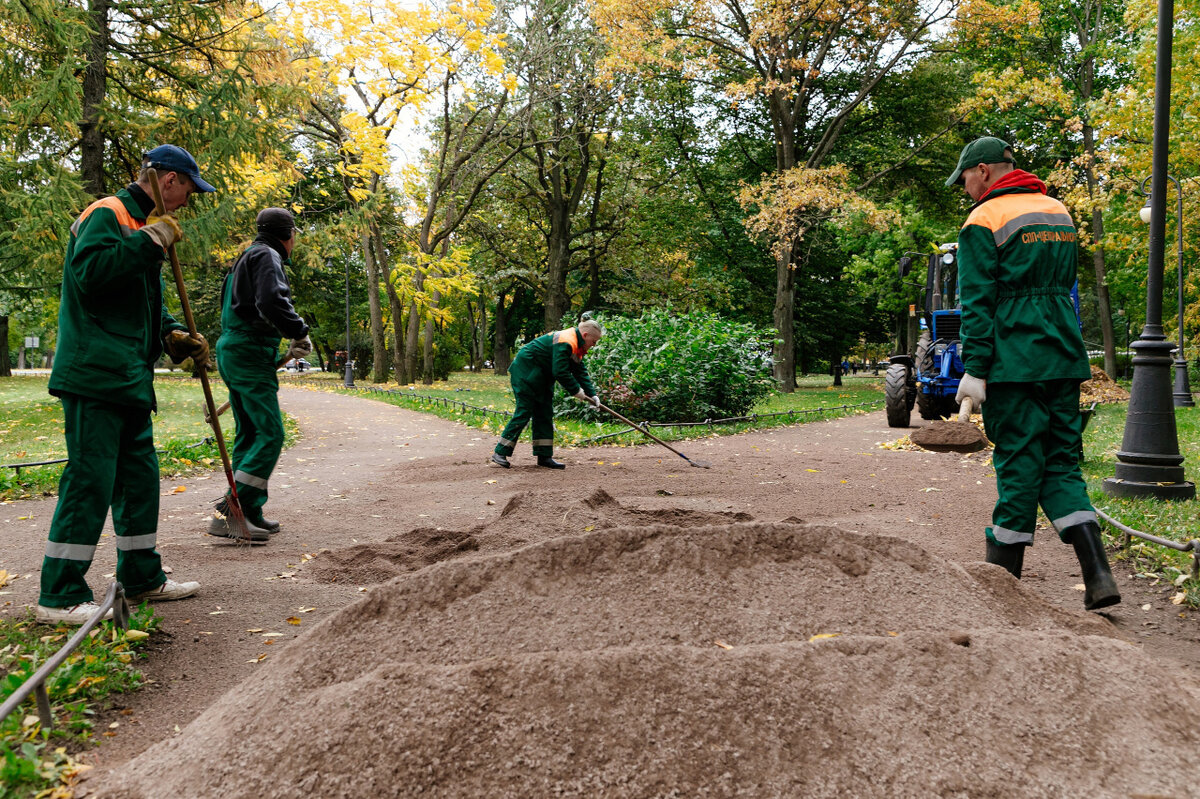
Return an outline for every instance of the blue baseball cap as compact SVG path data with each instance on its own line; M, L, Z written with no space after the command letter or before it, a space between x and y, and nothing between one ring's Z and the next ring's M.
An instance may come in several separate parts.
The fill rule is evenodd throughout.
M166 144L155 147L144 154L142 164L143 168L152 167L159 170L171 171L186 175L195 185L199 192L214 192L215 188L200 177L197 163L188 151L178 146Z

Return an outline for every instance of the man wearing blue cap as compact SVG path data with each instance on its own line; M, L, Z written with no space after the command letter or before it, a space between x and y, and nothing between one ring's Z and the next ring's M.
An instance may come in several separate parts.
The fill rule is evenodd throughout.
M217 343L218 369L229 390L229 401L237 424L232 459L239 503L245 517L245 529L235 529L230 522L226 500L222 500L208 530L211 535L264 542L281 527L278 522L264 517L264 507L268 499L269 480L278 461L284 442L284 430L279 402L276 366L281 338L291 339L286 359L304 357L312 351L308 326L293 306L289 284L284 270L295 243L295 218L289 210L283 208L266 208L256 216L257 237L235 262L224 284L221 317L222 333Z
M167 311L160 269L167 247L181 239L183 231L172 215L155 216L148 169L154 168L167 213L185 206L191 193L215 191L199 174L197 163L184 148L164 144L146 153L136 182L88 206L72 225L64 262L57 350L48 390L63 404L68 461L59 485L59 499L49 532L35 617L40 621L82 624L98 610L86 578L107 515L111 507L117 553L116 575L130 599L151 601L181 599L197 592L197 582L178 583L166 577L155 547L159 501L159 473L150 413L156 410L152 367L165 350L177 363L189 357L201 365L208 360L208 343L200 336L193 337Z
M962 354L965 370L956 399L970 397L981 410L988 436L993 441L998 497L986 535L986 559L1020 578L1025 550L1033 541L1039 504L1063 541L1073 546L1083 574L1085 607L1091 611L1121 602L1106 556L1096 518L1078 464L1082 432L1079 404L1079 384L1090 377L1090 368L1078 325L1071 291L1077 279L1077 233L1064 204L1046 195L1046 185L1029 172L1015 168L1011 145L995 137L984 137L967 144L946 186L960 185L975 203L958 237Z

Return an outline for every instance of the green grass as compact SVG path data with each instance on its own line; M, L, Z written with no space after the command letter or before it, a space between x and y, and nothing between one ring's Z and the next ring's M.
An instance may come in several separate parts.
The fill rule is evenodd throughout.
M55 724L52 730L42 729L33 696L0 723L0 799L13 799L38 796L68 796L81 769L70 753L85 748L95 739L94 716L112 706L111 695L132 691L143 685L144 677L134 665L148 637L141 635L128 636L106 621L96 628L46 682ZM0 684L0 700L7 699L54 653L64 645L76 628L61 625L56 628L34 622L30 611L24 618L0 620L0 666L5 674ZM131 614L130 630L150 634L160 622L150 606L144 603ZM100 735L116 734L106 729Z
M1085 462L1082 469L1094 505L1130 528L1182 543L1200 537L1200 507L1196 501L1176 502L1152 499L1118 499L1105 494L1102 489L1103 479L1113 476L1117 452L1121 446L1125 424L1127 404L1098 406L1084 433ZM1165 588L1170 584L1184 594L1182 603L1192 607L1200 607L1200 581L1190 579L1192 560L1190 553L1184 553L1133 538L1129 550L1119 550L1116 559L1126 560L1140 577ZM1200 483L1200 408L1175 408L1178 441L1187 480ZM1125 536L1119 531L1102 524L1110 544L1120 546Z
M154 378L159 411L153 418L156 447L159 451L160 472L165 477L182 476L220 466L219 451L215 443L200 443L213 432L203 418L203 392L199 381L183 375L158 375ZM0 427L0 464L24 463L66 458L62 410L59 401L47 393L48 377L21 377L0 379ZM0 500L24 499L55 493L62 472L63 464L17 469L0 469ZM285 446L289 446L298 436L298 425L285 413ZM222 415L222 430L228 446L232 446L234 431L232 413ZM227 389L218 378L210 381L217 405L227 400Z
M282 383L294 380L301 384L323 386L344 393L368 396L403 407L430 413L496 435L500 433L514 407L514 398L508 378L495 376L489 371L479 373L463 372L453 374L449 380L436 382L432 385L358 382L356 390L344 389L338 376L330 373L312 373L296 378L283 378ZM665 440L680 440L716 434L729 434L867 412L883 408L883 377L847 377L842 387L833 388L831 377L816 375L800 379L796 392L788 394L774 392L746 415L758 414L760 418L742 422L696 427L654 427L653 434ZM645 437L619 422L592 423L559 417L555 421L557 443L566 446L582 445L598 437L616 433L621 435L602 438L605 444L627 445L645 443ZM388 394L367 393L370 387L394 391ZM489 409L492 413L451 404L458 403ZM792 416L766 416L790 412Z

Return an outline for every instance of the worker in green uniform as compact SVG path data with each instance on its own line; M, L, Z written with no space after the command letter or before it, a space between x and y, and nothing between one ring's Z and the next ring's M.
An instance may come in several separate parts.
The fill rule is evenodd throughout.
M596 321L587 319L576 327L540 336L520 349L510 368L510 377L516 404L514 414L502 433L491 457L492 462L504 468L510 468L509 458L524 427L532 421L532 447L538 466L555 469L564 469L566 465L553 458L553 388L556 381L571 395L599 406L600 398L590 379L582 358L602 337L603 329Z
M1090 503L1078 463L1082 431L1078 386L1091 375L1070 292L1077 278L1077 232L1064 204L1047 196L1045 184L1029 172L1015 168L1011 146L996 137L985 137L967 144L946 186L959 184L975 202L958 238L959 275L962 309L961 341L965 372L956 397L960 402L969 397L982 412L987 434L995 446L993 458L999 496L986 535L988 560L1020 578L1025 550L1033 541L1039 504L1063 541L1073 546L1082 570L1087 610L1118 604L1120 595L1107 560L1095 511Z
M117 554L116 576L130 599L151 601L182 599L197 592L200 584L167 579L156 546L160 478L150 413L156 409L152 367L165 350L177 363L190 356L198 365L207 362L208 346L202 336L191 337L165 308L161 267L166 248L182 238L182 230L173 216L155 217L148 169L154 168L167 213L184 207L191 193L215 191L199 174L197 163L184 148L164 144L147 152L135 183L86 207L71 227L64 264L58 327L58 348L49 384L49 393L60 398L64 413L68 463L60 480L58 501L49 531L35 616L39 621L83 624L99 609L85 578L111 506Z
M250 540L261 542L280 529L279 523L264 516L269 480L283 448L284 430L278 398L277 364L281 338L291 339L286 359L304 357L312 351L308 326L294 308L284 266L288 264L295 242L295 221L292 212L282 208L266 208L256 218L257 236L234 264L224 283L221 315L222 333L216 345L218 369L229 390L229 400L236 426L232 462L237 493ZM207 531L212 535L241 538L244 534L232 524L227 508L228 495L219 505Z

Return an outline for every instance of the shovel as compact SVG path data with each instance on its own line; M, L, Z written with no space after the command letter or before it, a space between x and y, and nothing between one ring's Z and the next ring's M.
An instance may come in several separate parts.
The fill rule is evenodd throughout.
M234 476L209 381L206 368L202 366L197 370L200 377L205 397L207 414L219 449L230 490L230 496L226 506L239 540L247 543L251 540L237 493ZM182 271L174 244L168 246L168 253L188 330L191 335L196 336L197 330L188 299ZM166 213L155 169L151 168L147 173L152 189L156 215L162 215Z
M616 411L600 403L595 406L602 409L634 429L642 433L651 439L685 460L690 466L701 468L711 468L711 463L704 461L691 459L648 431L648 430L625 417ZM590 400L579 400L591 404Z

